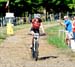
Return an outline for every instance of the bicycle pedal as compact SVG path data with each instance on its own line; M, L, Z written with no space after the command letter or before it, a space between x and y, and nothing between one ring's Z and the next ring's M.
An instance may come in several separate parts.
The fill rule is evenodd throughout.
M29 48L32 49L32 47Z

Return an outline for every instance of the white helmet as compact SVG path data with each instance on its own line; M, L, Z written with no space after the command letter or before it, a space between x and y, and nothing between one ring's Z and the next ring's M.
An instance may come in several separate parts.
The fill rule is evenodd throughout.
M40 14L34 14L34 18L41 18Z

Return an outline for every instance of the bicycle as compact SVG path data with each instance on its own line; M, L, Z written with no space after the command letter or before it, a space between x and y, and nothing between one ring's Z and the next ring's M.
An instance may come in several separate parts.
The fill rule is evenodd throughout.
M38 50L39 44L38 39L39 41L39 33L34 33L33 37L32 50L32 56L37 62L38 58L39 52Z

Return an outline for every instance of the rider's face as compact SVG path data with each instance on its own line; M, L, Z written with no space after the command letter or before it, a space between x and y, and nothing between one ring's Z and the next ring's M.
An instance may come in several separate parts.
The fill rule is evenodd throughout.
M36 22L38 22L38 19L36 19Z

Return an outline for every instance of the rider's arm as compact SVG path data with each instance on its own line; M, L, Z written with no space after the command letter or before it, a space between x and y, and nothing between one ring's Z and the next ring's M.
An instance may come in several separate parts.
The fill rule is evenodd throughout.
M75 20L73 20L72 23L72 28L74 28L73 23L74 25Z
M59 25L61 25L65 27L67 26L65 24L61 22L61 20L56 21L61 24Z
M43 33L45 33L44 28L42 22L40 27Z
M61 22L60 22L61 25L65 27L67 26L63 23Z

